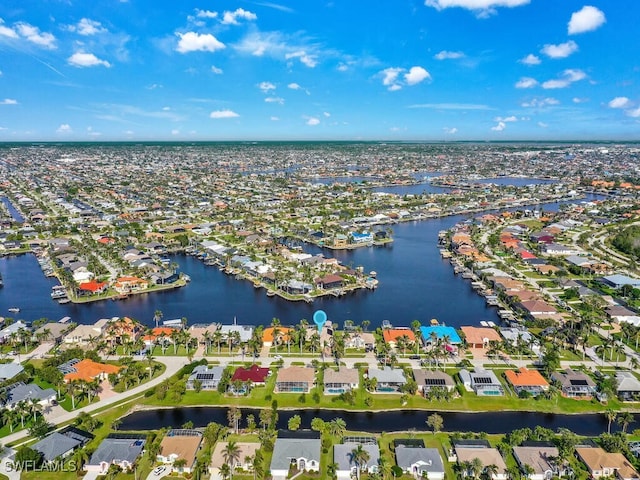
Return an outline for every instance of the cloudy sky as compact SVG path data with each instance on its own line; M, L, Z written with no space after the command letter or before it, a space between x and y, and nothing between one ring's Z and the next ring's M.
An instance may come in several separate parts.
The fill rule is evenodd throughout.
M234 0L19 0L0 3L0 141L83 140L360 140L553 140L640 139L640 42L637 31L640 8L639 0Z

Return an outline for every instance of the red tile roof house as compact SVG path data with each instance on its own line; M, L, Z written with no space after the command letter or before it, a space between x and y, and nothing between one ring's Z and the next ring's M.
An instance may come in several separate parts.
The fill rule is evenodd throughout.
M244 382L250 382L254 385L263 385L266 383L266 379L270 373L270 369L265 367L261 367L255 364L254 363L251 367L247 368L242 367L238 367L232 375L231 382L237 381L238 380Z
M390 347L395 349L399 338L403 337L407 337L408 341L415 342L415 335L412 330L407 328L403 329L397 328L399 329L383 329L383 339Z
M536 396L549 389L549 384L545 378L536 370L529 370L525 367L521 367L518 371L507 370L505 373L505 377L516 393L519 395L523 392L528 392L531 396Z
M108 284L105 282L99 282L94 280L78 284L78 295L89 294L99 294L104 292L108 288Z

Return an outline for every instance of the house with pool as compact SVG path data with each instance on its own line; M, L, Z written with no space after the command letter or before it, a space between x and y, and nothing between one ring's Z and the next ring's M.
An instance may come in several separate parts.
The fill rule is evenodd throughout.
M309 393L313 387L315 380L315 371L313 368L297 366L291 366L278 370L274 391L274 393Z
M324 371L323 385L324 383L324 393L330 395L338 395L358 388L359 384L359 370L351 368L341 367L337 370L332 369L334 368L326 368Z
M400 393L400 388L406 383L406 379L402 369L394 368L386 365L383 369L373 368L368 368L368 374L369 378L376 381L375 388L375 393Z

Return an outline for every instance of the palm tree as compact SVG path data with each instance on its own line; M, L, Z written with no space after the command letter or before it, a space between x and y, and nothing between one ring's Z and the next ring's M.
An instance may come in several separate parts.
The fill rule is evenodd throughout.
M158 328L159 322L163 317L163 313L162 311L158 309L159 310L155 310L153 319L155 323L156 328Z
M495 464L491 464L485 467L483 472L487 480L490 480L495 477L499 473L499 469L497 465Z
M630 423L631 423L635 422L634 415L627 411L624 412L620 412L617 419L617 423L621 425L622 427L622 434L626 433L626 431Z
M220 355L221 344L223 340L223 336L221 331L217 330L213 332L213 342L216 343L218 350L218 355Z
M350 452L351 461L356 464L356 474L357 480L360 480L360 475L362 466L365 466L370 459L369 453L365 450L361 444L357 444L359 445Z
M239 447L235 441L229 441L224 449L223 448L222 454L226 464L228 464L230 468L230 473L232 478L235 463L240 459L241 452Z
M616 411L610 408L604 412L606 418L608 422L607 431L607 433L611 434L611 426L612 422L616 419L617 415Z
M341 437L343 436L346 430L346 422L341 418L335 418L329 422L329 431L332 436Z
M477 457L471 460L471 470L475 479L478 479L483 469L483 465L481 460Z

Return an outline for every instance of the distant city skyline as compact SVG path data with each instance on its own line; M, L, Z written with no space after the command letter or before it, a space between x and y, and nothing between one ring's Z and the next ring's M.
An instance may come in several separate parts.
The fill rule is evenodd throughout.
M303 1L191 0L176 2L140 0L48 1L25 0L0 5L0 141L181 141L290 140L489 141L534 140L640 140L640 43L636 37L636 24L640 14L640 3L635 0L539 0Z

